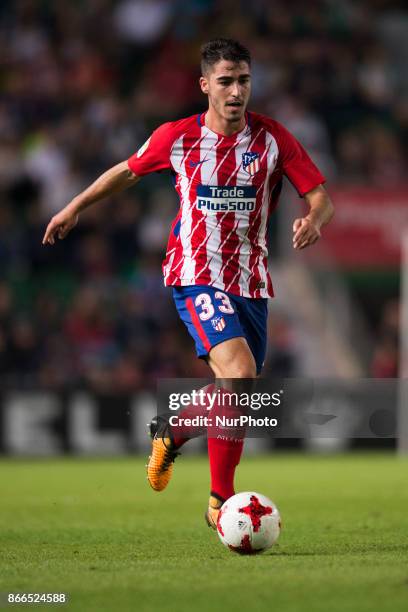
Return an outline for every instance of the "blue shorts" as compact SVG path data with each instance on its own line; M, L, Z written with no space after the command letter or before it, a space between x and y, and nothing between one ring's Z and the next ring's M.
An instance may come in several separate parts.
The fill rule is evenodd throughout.
M180 316L194 340L198 357L203 358L207 357L211 348L224 341L236 337L245 337L256 362L257 374L261 372L265 360L267 337L267 298L246 298L235 295L210 286L173 287L173 297Z

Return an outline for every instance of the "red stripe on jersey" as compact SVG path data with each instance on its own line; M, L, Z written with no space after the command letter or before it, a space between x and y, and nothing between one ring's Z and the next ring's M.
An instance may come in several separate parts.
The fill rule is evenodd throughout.
M186 298L186 307L189 312L194 326L206 350L209 352L212 347L203 327L202 326L198 315L195 309L192 298Z

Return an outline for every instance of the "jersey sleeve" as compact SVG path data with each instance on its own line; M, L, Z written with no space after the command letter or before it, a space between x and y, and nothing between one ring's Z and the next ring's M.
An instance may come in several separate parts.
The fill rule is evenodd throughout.
M325 182L326 179L313 162L303 147L290 132L279 124L279 142L278 142L280 158L283 173L290 181L296 189L301 197L319 185Z
M139 149L139 150L128 159L128 166L133 173L138 176L143 176L153 172L156 172L171 168L170 154L174 136L173 135L170 123L165 123L155 130L150 137Z

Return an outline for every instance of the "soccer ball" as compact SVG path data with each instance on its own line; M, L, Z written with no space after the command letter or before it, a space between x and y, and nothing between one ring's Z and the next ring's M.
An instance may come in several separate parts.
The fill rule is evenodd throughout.
M279 512L275 504L265 496L255 492L242 492L231 497L222 505L217 522L217 530L219 537L223 544L233 551L242 554L254 554L267 550L275 543L279 536L281 528L281 521Z

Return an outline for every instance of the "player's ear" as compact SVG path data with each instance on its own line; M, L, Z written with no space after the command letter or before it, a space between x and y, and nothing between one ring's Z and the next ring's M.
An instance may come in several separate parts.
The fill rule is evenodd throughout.
M208 81L206 77L202 76L201 76L199 80L199 82L201 89L204 94L208 94Z

